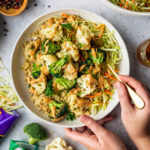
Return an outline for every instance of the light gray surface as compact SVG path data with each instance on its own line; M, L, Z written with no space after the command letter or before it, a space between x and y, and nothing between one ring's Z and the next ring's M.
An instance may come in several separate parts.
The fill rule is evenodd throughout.
M28 24L34 19L40 15L45 13L56 9L73 8L80 8L92 11L102 16L115 26L122 36L127 46L130 58L131 66L131 75L140 80L144 82L150 89L150 69L142 66L137 62L136 57L136 49L139 44L144 40L149 39L150 29L150 18L146 17L139 17L127 16L111 10L107 8L102 5L101 0L42 0L44 1L38 0L30 0L29 4L29 8L25 12L18 16L14 17L8 17L0 15L0 56L3 60L6 66L10 68L11 59L11 55L13 50L14 45L18 36L26 26ZM8 135L3 141L0 145L0 150L9 150L9 143L10 139L23 140L27 140L27 136L22 132L23 128L26 124L34 121L39 122L37 119L32 116L23 108L19 110L21 117L12 129ZM116 119L106 125L108 129L112 130L116 133L121 136L121 137L127 145L130 150L136 150L132 143L129 139L125 131L121 121L120 114L120 105L112 113L116 115ZM40 144L42 145L47 144L55 137L59 137L60 136L65 138L69 144L70 144L77 150L87 150L83 146L68 139L65 136L63 129L59 127L50 126L44 125L48 131L50 135L50 139ZM10 31L7 34L3 29L6 28ZM35 3L38 3L37 7L34 6ZM3 22L7 22L7 25L4 25ZM4 36L5 32L8 36ZM48 5L52 6L49 9Z

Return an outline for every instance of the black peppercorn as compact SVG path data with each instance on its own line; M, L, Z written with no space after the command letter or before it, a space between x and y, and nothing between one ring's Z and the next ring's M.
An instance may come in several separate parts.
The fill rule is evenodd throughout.
M15 9L19 9L22 5L24 1L25 0L0 0L0 6L4 7L3 8L7 10L11 8Z

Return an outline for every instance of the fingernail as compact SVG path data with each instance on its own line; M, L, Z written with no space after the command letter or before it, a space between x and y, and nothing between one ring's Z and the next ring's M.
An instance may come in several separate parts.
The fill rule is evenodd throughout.
M122 86L123 85L119 82L117 82L116 85L117 88L121 88Z
M88 118L88 116L84 115L82 115L80 119L82 123L83 122L87 122L86 121Z

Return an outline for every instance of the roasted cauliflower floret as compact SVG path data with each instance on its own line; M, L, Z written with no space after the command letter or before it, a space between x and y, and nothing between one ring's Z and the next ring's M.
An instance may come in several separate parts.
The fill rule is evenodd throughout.
M59 138L57 138L52 141L53 142L47 145L45 150L73 150L73 148L72 147L67 145L67 144L63 139L58 137Z
M66 55L70 56L76 63L79 59L79 52L78 48L73 42L69 41L65 41L61 46L62 50L56 54L59 58L61 58L65 56Z
M57 31L56 31L54 36L52 40L53 41L59 41L63 38L63 34L62 27L60 25L57 29Z
M85 26L79 26L77 30L76 36L77 42L79 46L80 49L83 50L89 50L91 46L91 44L90 43L93 36L93 35L90 29L88 28L90 27L88 27L84 25Z
M72 80L77 78L78 76L78 66L73 64L74 63L70 62L67 64L66 65L64 69L64 73L63 77L69 80Z
M41 74L37 79L32 79L30 82L30 90L29 91L35 95L38 94L42 94L46 88L46 82L47 84L46 80L46 76L42 73Z
M81 92L80 97L83 97L91 93L96 89L97 81L91 74L85 74L87 75L83 75L79 78L77 80L78 87L80 88Z
M48 66L56 62L57 61L59 60L53 55L44 55L42 56L41 57L41 58L43 62L44 65Z
M31 85L35 90L37 94L42 94L44 91L46 87L46 82L38 82L40 83L36 83Z
M53 42L58 41L59 41L63 38L63 34L62 27L57 23L55 24L50 25L52 26L44 27L45 28L41 29L41 33L44 37L49 39L53 41Z
M78 99L77 95L70 92L68 93L68 97L69 103L70 111L74 113L76 117L78 117L83 114L82 110L83 109L79 107L78 103Z
M37 40L34 40L30 42L28 42L24 48L25 52L25 56L27 60L34 60L34 56L36 53L40 45L40 41L41 43L40 39L35 39Z
M46 75L50 74L49 73L49 69L48 66L54 63L58 60L54 55L45 55L41 56L40 64L41 63L42 64L41 71L43 73Z

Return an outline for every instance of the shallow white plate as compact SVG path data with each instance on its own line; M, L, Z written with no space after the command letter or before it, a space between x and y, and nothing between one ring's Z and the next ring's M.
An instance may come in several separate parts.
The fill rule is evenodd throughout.
M100 2L104 3L105 6L112 8L112 9L120 12L121 13L133 16L150 16L150 12L138 12L125 9L112 3L108 0L100 0Z
M85 10L73 9L69 9L65 10L59 10L52 12L51 12L40 17L39 17L30 24L22 33L18 39L16 44L14 50L12 57L11 72L12 70L12 77L15 89L19 97L22 101L24 105L29 112L34 115L40 119L44 122L46 122L50 124L57 125L64 127L77 127L82 126L84 125L80 122L79 118L73 121L68 121L66 120L56 123L51 122L47 116L46 116L41 112L37 110L37 109L31 101L29 96L28 89L25 83L24 78L24 73L21 67L24 61L22 46L22 45L25 41L29 40L29 34L38 28L41 23L51 17L60 15L62 12L79 15L85 19L106 24L107 28L111 31L114 31L114 34L121 48L121 52L123 57L121 62L120 63L120 74L128 75L129 73L129 60L127 50L125 45L121 37L117 31L110 23L100 16L97 15L91 12ZM119 102L116 91L114 95L114 100L110 101L109 105L105 111L102 110L96 115L92 118L98 119L101 119L107 115L116 107Z

